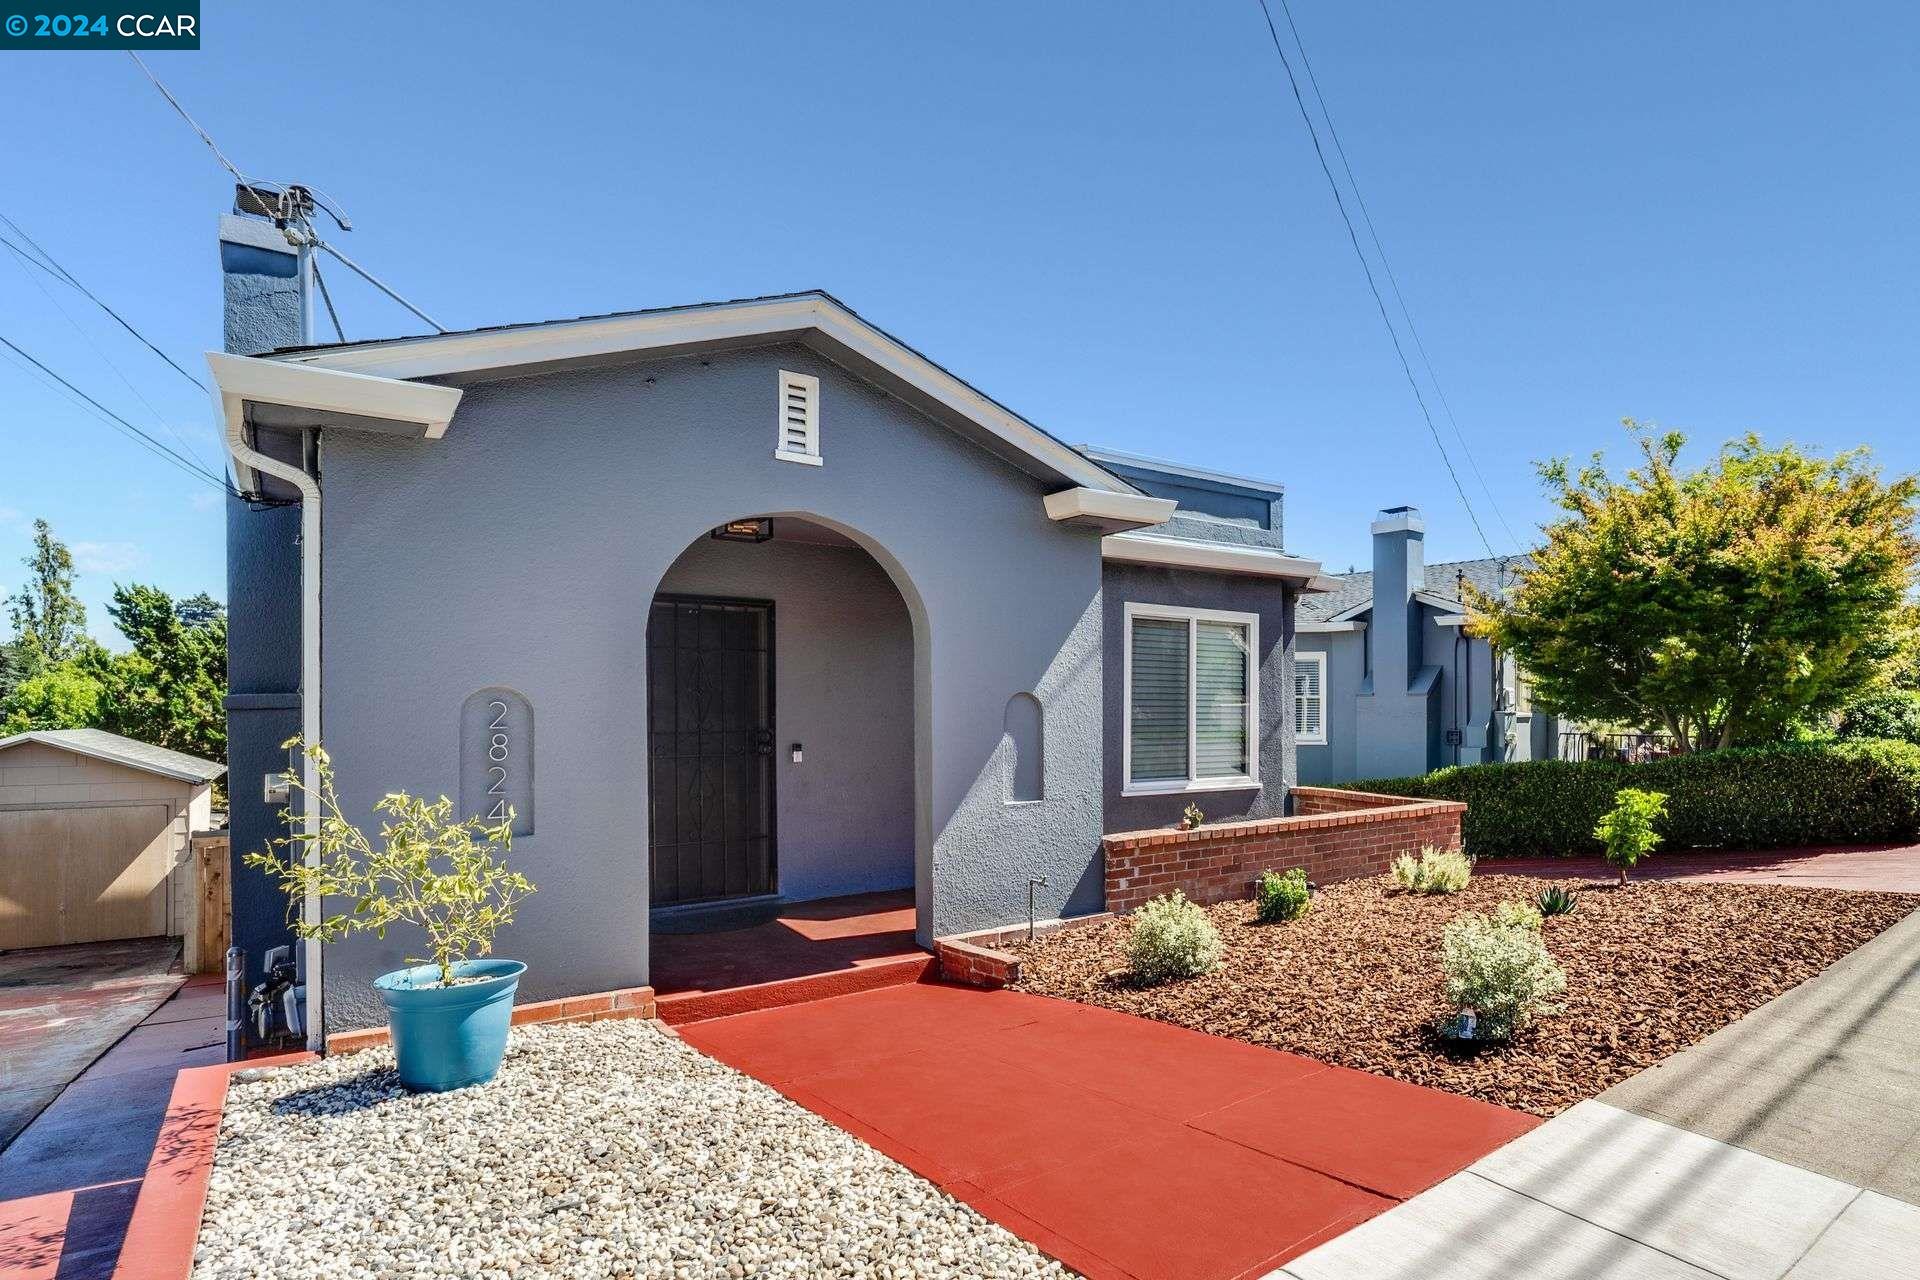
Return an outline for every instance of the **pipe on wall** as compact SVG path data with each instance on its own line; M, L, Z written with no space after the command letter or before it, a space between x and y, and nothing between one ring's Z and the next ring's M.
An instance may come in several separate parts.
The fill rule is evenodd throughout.
M318 481L302 467L281 461L254 448L246 438L242 397L216 390L217 407L225 427L225 443L236 463L293 484L301 495L301 734L309 747L321 741L320 689L320 593L321 493ZM324 1049L323 988L322 978L323 946L316 938L304 941L302 954L307 995L307 1046L316 1053ZM303 753L301 761L302 784L307 797L301 816L303 834L313 838L319 834L321 814L313 799L319 785L317 761ZM317 894L309 894L302 904L302 923L318 924L322 905ZM318 856L309 843L308 858Z

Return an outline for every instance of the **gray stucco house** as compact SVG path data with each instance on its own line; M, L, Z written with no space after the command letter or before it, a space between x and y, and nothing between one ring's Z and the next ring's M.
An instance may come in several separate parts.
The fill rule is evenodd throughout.
M1550 758L1558 739L1558 723L1532 706L1524 674L1511 658L1467 631L1466 583L1491 596L1502 596L1513 586L1524 557L1425 563L1425 523L1417 509L1402 506L1382 510L1372 525L1373 569L1332 576L1333 590L1304 597L1298 609L1295 669L1299 782L1313 784L1421 774L1443 766Z
M687 904L763 896L805 898L912 887L919 941L1026 920L1031 888L1043 918L1102 909L1102 834L1169 824L1196 798L1213 819L1283 815L1296 777L1293 642L1299 600L1334 584L1284 548L1280 486L1064 444L820 292L388 340L312 345L304 261L272 221L229 215L220 223L228 353L209 356L242 499L229 504L232 831L236 854L265 844L278 822L262 782L288 766L280 742L300 732L327 743L348 808L364 816L387 789L457 796L466 811L516 814L515 860L539 885L502 948L531 965L522 993L531 1000L646 984L653 914ZM313 1037L380 1022L369 980L403 961L405 940L304 948ZM284 905L272 886L244 870L235 876L235 938L253 963L284 936Z

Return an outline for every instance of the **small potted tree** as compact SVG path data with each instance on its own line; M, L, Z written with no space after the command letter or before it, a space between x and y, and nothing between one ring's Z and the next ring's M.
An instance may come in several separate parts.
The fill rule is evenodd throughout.
M306 798L319 809L318 831L275 839L267 852L247 854L246 863L270 874L290 897L289 920L297 937L332 942L361 931L381 937L395 924L413 925L425 932L428 956L408 959L409 967L382 975L373 983L385 1004L401 1082L415 1091L445 1091L492 1080L503 1057L517 985L525 963L491 957L496 931L511 922L516 905L536 888L525 876L508 868L501 856L510 851L512 815L493 826L476 817L455 821L451 800L424 801L399 791L387 794L373 807L382 817L378 845L345 818L338 801L330 758L320 745L305 746L297 738L284 745L303 748L316 765L317 790ZM301 919L300 904L311 895L324 903L317 921ZM327 910L344 899L346 911ZM296 776L294 790L306 791Z

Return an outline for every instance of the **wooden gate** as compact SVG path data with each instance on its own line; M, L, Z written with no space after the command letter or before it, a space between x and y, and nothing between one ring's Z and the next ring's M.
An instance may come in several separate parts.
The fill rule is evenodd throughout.
M168 896L173 810L166 804L129 805L0 811L0 950L161 935L169 933Z

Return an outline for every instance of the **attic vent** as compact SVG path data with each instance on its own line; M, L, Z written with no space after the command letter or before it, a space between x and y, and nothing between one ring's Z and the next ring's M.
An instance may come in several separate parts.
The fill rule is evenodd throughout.
M779 374L779 414L777 444L773 455L778 459L821 466L819 427L819 383L816 377L782 370Z

